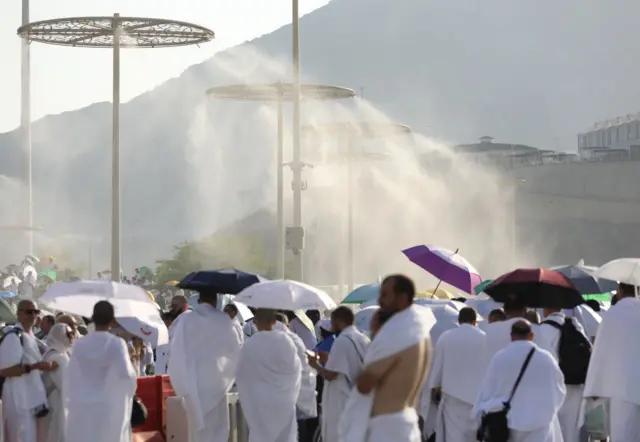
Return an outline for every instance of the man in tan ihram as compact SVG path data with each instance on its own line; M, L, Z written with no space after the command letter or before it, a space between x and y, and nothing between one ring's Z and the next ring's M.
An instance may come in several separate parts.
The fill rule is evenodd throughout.
M477 313L472 307L465 307L459 313L458 319L459 327L449 330L442 334L436 345L425 391L430 395L424 400L430 400L439 407L436 428L436 442L476 442L477 425L471 418L471 412L474 404L483 378L484 372L478 368L474 361L481 361L484 356L485 333L477 328Z
M427 308L413 305L415 294L415 287L411 279L403 275L391 275L384 279L381 286L379 301L380 307L372 324L373 339L364 357L363 370L356 380L356 386L351 393L345 406L338 430L339 442L420 442L421 438L416 410L417 400L425 382L429 360L430 339L429 332L435 322L434 316Z
M240 353L236 378L239 397L249 429L249 442L294 442L298 440L297 434L296 405L300 389L302 369L297 347L287 332L274 330L273 327L276 322L276 316L274 310L256 309L254 321L258 331L244 344Z

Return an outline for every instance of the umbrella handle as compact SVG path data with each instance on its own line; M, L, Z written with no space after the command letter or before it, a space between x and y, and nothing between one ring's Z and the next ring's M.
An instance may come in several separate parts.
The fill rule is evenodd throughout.
M436 293L439 287L442 282L442 278L441 280L440 278L434 290L433 291L433 295L435 298L436 294ZM459 250L459 248L457 248L452 256L454 256L458 254Z

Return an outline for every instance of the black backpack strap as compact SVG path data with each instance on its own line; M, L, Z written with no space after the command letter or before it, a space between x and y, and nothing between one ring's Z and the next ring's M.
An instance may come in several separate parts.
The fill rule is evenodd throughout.
M6 333L0 339L0 345L1 345L5 338L11 334L13 334L17 335L20 341L21 346L24 346L24 341L23 332L21 329L17 328L13 328Z
M506 408L509 408L512 400L525 372L536 349L533 347L527 355L522 366L519 374L510 394L508 401L504 404Z
M554 321L550 320L546 320L540 323L542 324L540 325L545 324L552 326L552 327L557 329L560 330L562 329L562 325L561 325ZM565 320L568 319L567 317Z

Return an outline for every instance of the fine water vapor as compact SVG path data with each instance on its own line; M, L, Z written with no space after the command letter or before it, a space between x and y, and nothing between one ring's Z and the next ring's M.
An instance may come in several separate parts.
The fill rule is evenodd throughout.
M352 179L355 284L368 283L390 272L404 272L416 277L422 289L435 284L425 273L406 260L400 250L418 244L435 244L457 250L489 278L518 264L536 264L536 251L519 246L515 257L513 247L512 184L497 171L454 153L445 140L433 140L426 133L398 134L370 139L357 132L362 123L381 125L403 124L361 98L336 101L302 102L302 158L308 165L302 174L308 188L303 192L303 223L306 230L305 280L322 286L346 282L346 224L347 202L346 163L348 140L322 128L329 124L346 124L353 128L352 142L355 158ZM131 110L146 104L147 96L136 97L121 113L122 221L122 264L126 275L136 266L155 266L156 260L171 257L172 246L216 233L257 236L263 239L269 258L275 261L276 135L277 116L275 103L237 102L207 97L204 91L213 86L286 82L291 78L289 61L266 57L250 46L242 46L219 56L154 90L154 98L167 104L143 115ZM77 173L77 166L46 150L47 142L73 130L63 114L34 124L34 157L46 164L33 174L47 173L45 183L34 188L34 223L46 229L36 235L36 253L61 253L93 272L110 267L110 105L102 103L90 107L99 143L77 137L66 147L75 157L95 166L82 172L82 182L73 186L73 194L67 194L69 175ZM24 189L15 179L0 179L0 202L5 209L0 215L0 225L18 224ZM18 262L24 254L24 239L5 235L2 263ZM292 159L291 106L285 103L285 164ZM291 225L291 170L284 165L285 223ZM322 83L303 67L303 82ZM234 257L255 253L251 250L233 250ZM83 182L100 191L88 195ZM363 85L341 84L358 92ZM147 146L134 143L140 139L148 140ZM176 90L175 81L186 86Z
M344 136L336 136L331 128L340 122L353 127L352 144L355 159L352 170L352 187L355 284L368 283L389 272L406 272L417 278L423 288L436 283L401 254L402 249L418 244L436 244L455 250L472 262L488 277L511 268L517 263L535 264L535 252L519 246L514 257L513 242L512 184L497 171L471 161L463 155L457 155L443 142L418 133L393 135L372 139L358 132L362 122L380 126L402 123L376 109L375 104L357 98L337 101L305 101L302 105L302 160L310 165L302 173L308 187L303 193L303 223L306 230L305 279L318 285L334 285L346 278L347 151L348 141ZM237 102L205 97L192 116L185 153L190 168L189 183L193 198L191 228L196 235L210 234L213 226L223 226L262 210L267 211L257 225L243 225L252 235L261 230L270 246L275 247L276 167L276 106L270 103ZM249 48L216 62L215 72L224 71L225 83L213 81L211 86L272 83L289 79L287 64L268 58ZM290 168L284 167L285 221L289 226L292 219ZM285 163L292 159L291 108L285 104ZM306 71L305 83L321 83ZM337 85L357 90L359 85Z

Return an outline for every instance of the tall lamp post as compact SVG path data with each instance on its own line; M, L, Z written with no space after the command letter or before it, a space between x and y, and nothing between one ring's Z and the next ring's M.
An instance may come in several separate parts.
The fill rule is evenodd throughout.
M113 103L112 126L112 213L111 262L112 280L120 281L121 274L120 159L119 113L120 105L120 49L128 47L149 48L183 46L208 42L214 38L213 31L194 24L172 20L134 17L122 17L117 13L112 16L60 18L35 22L23 25L18 30L18 35L25 40L55 45L91 48L113 48Z
M277 179L277 231L276 235L277 251L277 278L284 278L285 274L284 208L283 168L284 164L284 138L283 115L283 103L293 101L295 86L291 83L272 83L268 84L247 85L243 84L215 87L206 90L207 95L220 99L242 101L265 102L275 102L277 107L277 153L276 157ZM304 100L320 100L324 101L353 98L356 92L350 89L336 86L312 84L301 84L300 89L300 98ZM298 273L294 277L299 278Z
M32 176L32 153L31 130L31 87L30 64L30 54L28 41L22 39L21 44L21 117L20 122L22 151L24 159L24 172L26 199L25 197L26 209L26 225L32 227L33 225L33 199ZM30 15L29 0L22 0L22 11L21 24L23 26L28 24ZM33 253L33 229L27 229L28 245L28 253Z
M293 175L292 185L293 195L293 228L298 231L299 243L293 250L294 256L294 271L293 280L303 281L303 258L302 241L304 234L302 226L302 192L304 185L302 178L302 170L305 164L301 161L300 136L301 129L300 124L300 98L301 94L300 81L299 13L299 0L292 0L292 76L293 92L292 97L293 117L292 132L293 130L292 156L291 167Z
M354 288L354 278L353 257L354 253L353 234L353 164L359 160L384 159L386 155L371 153L356 156L354 152L354 146L356 142L366 139L385 138L398 135L411 133L410 127L402 124L370 122L354 122L352 123L335 123L316 125L308 125L301 128L304 134L314 133L320 135L330 136L346 142L347 150L345 159L347 167L347 251L347 290L349 294Z

